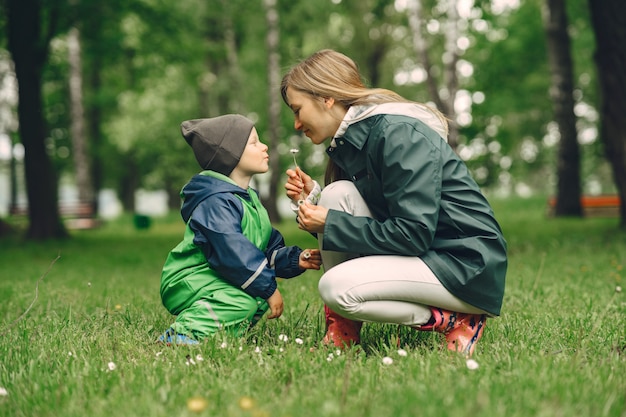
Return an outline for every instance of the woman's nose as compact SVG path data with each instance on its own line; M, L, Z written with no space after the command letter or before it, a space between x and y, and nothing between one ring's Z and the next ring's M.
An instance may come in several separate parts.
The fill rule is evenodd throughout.
M303 125L302 124L299 120L299 119L296 118L294 122L294 128L297 130L301 130Z

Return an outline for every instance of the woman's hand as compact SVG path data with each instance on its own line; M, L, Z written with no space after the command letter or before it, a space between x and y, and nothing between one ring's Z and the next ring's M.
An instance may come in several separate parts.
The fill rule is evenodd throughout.
M319 270L321 266L322 262L320 250L316 249L306 249L301 252L299 259L299 267L302 269L312 269Z
M288 179L285 184L286 196L296 204L301 200L304 200L313 189L314 187L314 183L311 177L305 173L298 167L295 169L288 169L286 172Z
M268 306L270 311L269 312L268 319L272 319L280 317L282 315L284 307L282 296L277 288L274 293L267 299Z
M313 205L307 202L303 202L299 207L297 219L300 229L313 233L323 233L327 215L329 210L326 208L321 206Z

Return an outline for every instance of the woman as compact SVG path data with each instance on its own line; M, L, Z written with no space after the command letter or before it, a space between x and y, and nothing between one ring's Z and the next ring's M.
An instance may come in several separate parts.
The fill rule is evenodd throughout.
M332 50L321 50L295 66L284 77L281 84L281 96L294 113L296 129L301 131L315 144L327 143L329 160L325 181L326 186L320 195L319 185L298 168L287 170L286 194L297 206L299 228L318 235L325 273L319 283L320 294L325 304L327 332L322 342L340 347L358 343L362 322L395 323L445 334L448 349L471 355L483 332L487 316L499 316L502 304L507 263L505 240L491 208L463 163L446 142L447 124L443 115L422 104L408 101L390 90L365 87L356 65L349 57Z

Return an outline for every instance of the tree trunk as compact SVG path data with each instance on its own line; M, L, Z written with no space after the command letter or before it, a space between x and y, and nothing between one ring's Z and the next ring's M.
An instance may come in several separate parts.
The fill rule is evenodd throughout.
M459 36L458 27L460 19L456 8L458 4L453 1L448 3L448 19L442 24L445 28L445 50L443 66L443 87L447 93L447 97L442 97L440 90L440 82L435 75L434 66L428 54L429 46L425 40L429 38L423 33L422 0L410 0L408 4L408 12L409 26L412 32L412 41L414 52L427 74L426 82L430 98L434 102L437 109L446 115L450 120L448 136L448 143L455 151L458 146L458 127L454 107L454 103L458 89L458 78L456 67L459 57L459 53L456 43Z
M70 88L71 126L71 136L73 148L73 157L75 168L76 183L78 190L78 195L80 203L87 203L92 204L94 196L92 186L90 166L87 148L87 142L85 130L83 100L82 89L83 91L81 56L80 39L80 32L75 28L70 30L68 38L68 57L70 68L69 82Z
M280 70L278 46L279 46L278 12L276 8L276 0L264 0L264 4L266 12L267 33L266 40L268 59L268 82L269 86L268 93L268 119L269 141L270 154L279 155L278 150L280 123L280 95L278 94L280 83ZM280 215L277 204L278 185L283 174L280 170L280 161L278 157L270 158L270 174L269 195L264 200L264 205L267 210L272 222L280 222Z
M8 43L15 65L16 77L19 85L18 104L19 134L25 149L24 162L29 214L29 226L26 238L40 240L68 236L60 218L57 203L57 176L53 165L46 151L45 140L45 125L43 113L42 87L42 70L47 58L48 41L41 36L40 29L41 21L40 17L41 7L39 0L7 0L8 14Z
M589 0L592 23L596 37L596 47L595 60L598 70L598 75L602 100L601 107L601 137L604 143L606 156L611 165L616 186L622 202L620 211L621 227L626 230L626 116L626 51L626 15L623 10L623 0Z
M543 11L544 23L547 39L548 60L551 72L552 83L550 90L554 113L554 117L559 127L560 137L557 165L557 186L555 216L582 216L582 210L580 200L581 191L580 178L580 152L577 138L576 119L574 111L573 86L573 66L571 53L570 40L567 30L568 22L564 0L547 0Z

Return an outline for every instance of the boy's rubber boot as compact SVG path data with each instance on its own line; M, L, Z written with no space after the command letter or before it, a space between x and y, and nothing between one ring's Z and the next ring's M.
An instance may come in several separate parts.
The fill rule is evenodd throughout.
M430 307L432 318L431 322L418 328L423 331L434 331L445 334L448 349L457 352L463 353L469 358L474 352L477 343L482 335L486 321L486 315L462 313L453 312L434 307Z
M325 305L324 307L326 322L326 334L322 340L322 344L328 346L333 346L341 348L352 346L360 343L360 331L363 323L359 321L354 321L343 317L333 311Z

